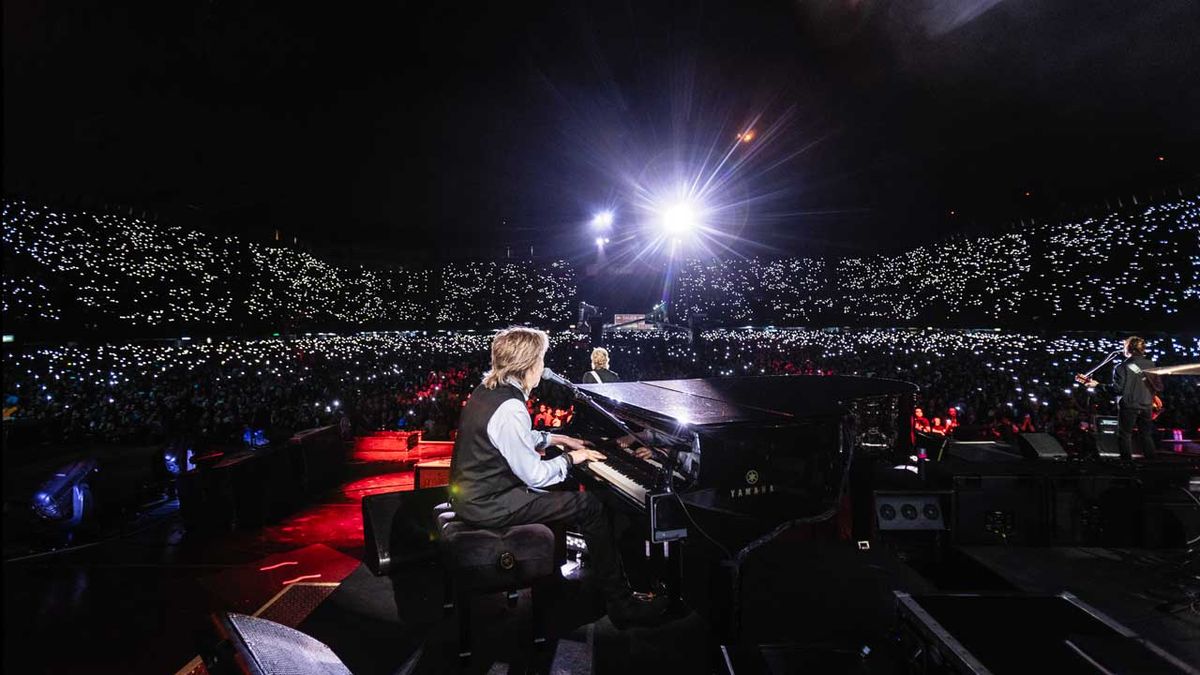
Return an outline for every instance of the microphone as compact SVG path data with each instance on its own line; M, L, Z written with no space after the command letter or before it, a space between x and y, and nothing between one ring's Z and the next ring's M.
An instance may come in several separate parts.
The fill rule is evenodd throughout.
M550 381L567 388L573 393L577 393L577 386L552 370L548 367L545 367L542 372L541 379Z

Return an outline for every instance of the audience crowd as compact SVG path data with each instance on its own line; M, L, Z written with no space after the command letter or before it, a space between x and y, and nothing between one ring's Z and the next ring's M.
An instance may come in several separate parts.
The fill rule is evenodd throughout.
M16 200L4 200L1 218L3 229L3 309L6 325L21 325L32 329L77 328L114 329L130 337L141 337L147 329L173 328L233 332L257 330L398 327L491 327L508 321L565 326L575 308L574 270L561 260L547 263L485 262L447 263L423 267L342 267L292 247L266 245L149 222L130 216L84 212L66 213Z
M17 200L3 201L3 309L6 323L36 328L83 326L140 338L139 330L176 328L244 334L256 330L360 330L366 328L493 328L516 323L565 328L574 318L578 293L574 266L566 262L474 262L380 268L335 265L293 247L264 245L114 214L63 212ZM685 261L674 283L672 310L676 323L702 315L708 326L767 325L951 325L1055 326L1180 325L1172 318L1200 311L1200 199L1182 198L1069 223L1035 223L1005 234L954 238L892 255L841 258L717 259Z
M246 429L265 429L268 438L279 442L298 430L329 424L349 425L355 432L420 428L428 439L449 438L465 399L486 370L490 332L415 331L309 335L269 339L110 344L98 346L29 347L7 354L3 365L9 422L41 426L43 437L54 441L137 443L183 439L216 444L237 443ZM1119 346L1120 334L1038 333L928 329L723 329L703 333L698 343L679 333L628 331L607 338L614 368L625 380L748 375L859 375L907 380L920 386L918 427L957 435L1007 438L1022 430L1048 431L1071 445L1087 434L1092 414L1114 411L1109 396L1074 383L1073 378ZM1160 427L1195 437L1200 426L1200 384L1193 378L1168 378ZM590 345L573 332L553 333L548 365L578 380L589 367ZM1200 336L1148 335L1149 355L1163 365L1200 361ZM529 407L537 425L553 428L570 421L569 408L547 383L536 391Z
M245 335L268 328L286 335L272 339L208 338L57 346L9 345L4 353L5 422L40 428L45 437L62 442L155 442L183 438L216 444L235 442L250 428L276 441L304 428L337 423L355 430L421 429L428 438L449 438L465 398L483 375L491 333L470 331L523 323L559 329L571 322L577 294L574 268L566 262L475 262L383 268L337 266L294 247L269 246L114 214L60 211L18 200L3 201L3 314L7 326L81 326L92 335L117 325L135 337L174 327ZM676 281L673 308L676 320L704 314L709 325L910 325L919 321L944 326L980 318L1009 329L716 329L693 336L655 331L620 331L606 339L617 372L627 379L771 375L858 374L907 380L921 387L916 427L934 433L1006 438L1022 430L1050 431L1069 443L1086 434L1093 414L1113 411L1110 398L1075 384L1072 377L1117 347L1118 334L1031 332L1017 327L1049 316L1079 325L1200 312L1200 200L1183 198L1073 223L1038 223L998 236L962 237L892 255L834 259L808 258L686 261ZM1200 424L1200 388L1192 378L1167 378L1166 409L1159 425L1194 437ZM579 374L588 368L588 344L574 333L555 331L548 363L563 372ZM1152 357L1165 364L1200 361L1200 343L1194 335L1148 335ZM529 402L535 424L553 429L570 421L570 408L541 392ZM369 327L453 329L354 333ZM335 326L337 333L301 333Z
M719 259L686 262L681 274L673 308L677 322L699 313L714 325L839 323L905 325L920 321L939 325L981 323L1025 326L1055 321L1058 326L1095 325L1096 319L1162 322L1174 316L1200 311L1200 200L1180 199L1071 223L1036 223L1000 236L958 237L912 249L900 254L830 260L799 258L777 260Z

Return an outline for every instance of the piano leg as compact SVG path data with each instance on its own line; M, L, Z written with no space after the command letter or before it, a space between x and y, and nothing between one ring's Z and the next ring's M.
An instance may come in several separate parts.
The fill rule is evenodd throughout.
M672 541L657 545L647 542L647 551L650 555L652 568L659 585L658 591L670 599L672 606L677 605L681 599L682 565L682 552L680 548L681 541Z

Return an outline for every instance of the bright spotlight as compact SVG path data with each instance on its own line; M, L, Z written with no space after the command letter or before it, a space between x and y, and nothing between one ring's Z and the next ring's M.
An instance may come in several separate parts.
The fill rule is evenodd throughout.
M593 224L602 227L608 227L612 225L614 219L612 211L604 211L595 215L593 219Z
M695 208L690 203L682 202L667 208L663 213L663 227L668 235L680 235L691 231L697 227L697 216Z
M595 242L597 246L602 248L604 245L606 241L607 240L601 237L596 237Z

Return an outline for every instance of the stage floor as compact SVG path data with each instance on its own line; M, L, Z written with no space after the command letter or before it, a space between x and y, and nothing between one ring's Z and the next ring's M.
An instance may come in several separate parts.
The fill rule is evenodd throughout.
M363 548L360 498L369 493L412 489L412 472L392 462L351 462L347 481L291 517L255 531L187 533L177 511L170 510L142 525L75 549L4 563L5 673L197 673L197 639L207 634L210 611L253 613L298 628L329 645L355 673L446 672L458 669L455 618L442 616L440 571L432 561L410 563L390 577L374 577L361 563ZM775 561L767 561L746 581L748 625L761 643L789 643L808 672L895 672L885 633L894 613L892 590L922 593L976 589L1055 593L1066 589L1189 663L1200 663L1200 626L1194 606L1166 607L1184 552L1067 548L962 547L952 576L921 576L880 545L863 554L851 543L793 542ZM478 640L470 672L514 672L530 662L541 672L631 673L654 669L664 672L713 672L719 668L717 642L708 623L682 606L662 628L618 631L603 617L584 571L564 580L550 612L556 640L532 656L522 649L529 624L527 595L510 610L499 595L480 599L474 607ZM861 646L871 646L869 657L861 656Z
M392 462L350 462L346 483L281 521L256 530L196 533L185 530L176 502L166 504L139 526L128 525L106 539L77 541L78 548L20 558L4 564L4 672L37 673L176 673L197 654L197 637L208 630L210 611L226 610L252 614L263 608L285 589L294 585L338 584L359 565L362 557L361 497L366 494L413 488L413 473Z
M1200 573L1200 561L1187 561L1184 551L1074 547L1029 547L969 546L960 548L965 554L1009 581L1021 592L1048 594L1068 591L1187 663L1200 664L1200 611L1196 610L1200 598L1188 598L1182 583L1189 576L1193 589L1195 577Z

